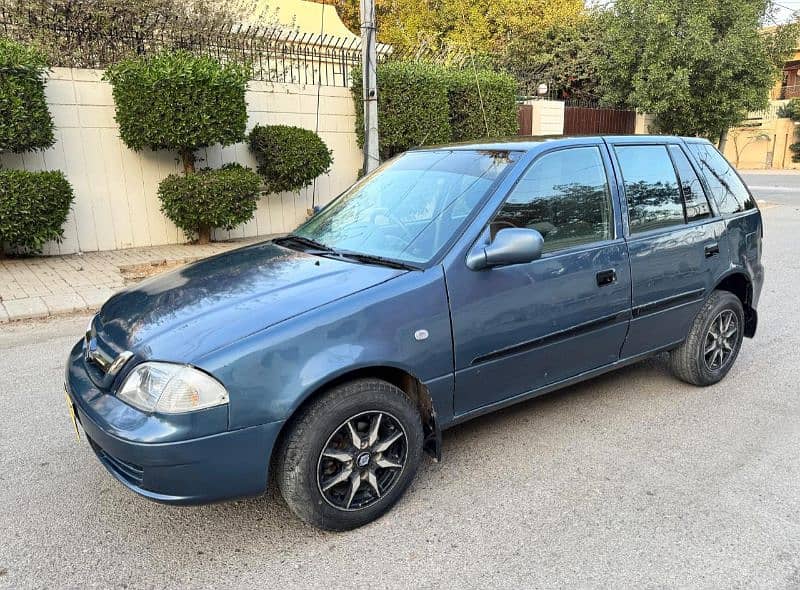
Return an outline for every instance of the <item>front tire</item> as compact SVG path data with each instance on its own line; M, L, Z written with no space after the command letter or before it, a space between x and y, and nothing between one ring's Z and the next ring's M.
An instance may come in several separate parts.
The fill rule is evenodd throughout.
M357 528L382 516L398 501L414 478L421 459L423 442L423 431L420 416L414 403L399 388L378 379L361 379L334 387L302 410L289 426L279 448L276 463L276 477L279 488L290 509L302 520L321 529L339 531Z
M714 291L698 313L683 344L670 353L670 363L673 374L680 379L693 385L704 386L715 384L725 377L733 365L740 351L744 333L745 318L742 304L738 297L728 291Z

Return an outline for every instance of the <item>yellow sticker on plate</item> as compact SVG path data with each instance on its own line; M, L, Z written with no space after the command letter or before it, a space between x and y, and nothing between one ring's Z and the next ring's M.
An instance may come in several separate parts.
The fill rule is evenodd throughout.
M71 420L75 430L77 440L80 440L80 436L77 419L73 402L66 391L64 393L68 408Z

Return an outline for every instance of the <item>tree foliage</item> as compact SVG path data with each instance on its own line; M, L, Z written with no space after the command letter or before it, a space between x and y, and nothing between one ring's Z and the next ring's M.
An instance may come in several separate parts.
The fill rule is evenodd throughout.
M528 28L518 32L498 53L499 65L517 79L521 94L535 95L539 84L546 83L552 95L562 98L574 98L593 99L597 97L597 56L603 52L603 19L601 15L588 14L572 22L559 23L544 29Z
M193 171L194 151L217 143L226 145L243 140L247 118L245 96L248 73L245 67L234 63L222 64L209 57L193 55L185 51L159 53L153 56L129 58L117 63L106 71L105 76L112 84L116 110L116 118L123 142L132 149L141 150L147 147L154 150L163 149L178 151L182 158L186 172Z
M104 67L110 58L134 55L154 51L154 44L147 39L159 39L158 48L178 48L213 31L225 31L236 22L255 21L268 26L277 24L276 13L256 0L227 0L223 2L210 2L202 0L0 0L0 6L13 24L3 32L16 40L33 43L41 48L52 64L76 67Z
M0 255L3 244L31 253L39 252L44 244L51 240L61 241L63 235L62 226L66 220L74 195L71 186L61 171L36 172L21 170L0 170Z
M274 193L285 191L297 191L309 185L317 177L328 172L333 161L331 151L320 137L312 131L298 127L282 125L268 126L256 125L248 136L250 150L258 162L258 172L264 179L267 192Z
M791 54L797 32L793 26L764 31L760 25L769 7L767 0L617 0L607 16L606 25L605 53L598 62L603 98L610 103L639 109L655 115L658 129L666 133L715 137L741 121L748 111L766 107L770 90L779 72L778 66Z
M554 25L569 23L585 11L583 0L496 0L489 2L478 0L442 0L435 2L427 0L377 0L376 7L379 41L391 44L399 51L412 51L421 46L437 51L443 47L480 52L501 50L511 39L526 31L546 29ZM347 26L355 33L360 29L359 0L333 0L339 15Z
M0 38L0 151L22 152L35 149L43 149L49 147L54 143L53 122L46 103L44 89L44 76L47 70L47 61L43 54L34 48L15 42L9 39Z

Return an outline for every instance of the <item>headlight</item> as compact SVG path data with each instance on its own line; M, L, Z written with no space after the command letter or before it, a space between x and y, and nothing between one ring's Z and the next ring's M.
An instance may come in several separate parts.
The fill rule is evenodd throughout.
M221 383L207 374L188 366L161 362L146 362L137 366L128 376L117 394L118 398L135 407L144 411L171 414L184 413L229 403L228 393Z

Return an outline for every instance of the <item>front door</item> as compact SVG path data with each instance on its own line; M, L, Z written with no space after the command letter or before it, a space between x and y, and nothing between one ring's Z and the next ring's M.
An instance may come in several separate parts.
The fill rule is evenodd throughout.
M451 308L455 354L455 411L458 415L521 395L618 360L628 326L631 290L627 250L616 212L618 208L608 180L608 153L602 142L554 150L540 155L527 169L501 205L481 239L486 239L506 227L534 228L544 236L543 257L531 263L471 271L463 260L454 260L445 270Z
M725 226L719 217L715 217L696 172L680 145L618 145L612 147L620 169L627 205L632 286L632 320L622 353L623 358L633 357L657 349L671 346L683 340L704 300L727 260L727 252L719 241Z

